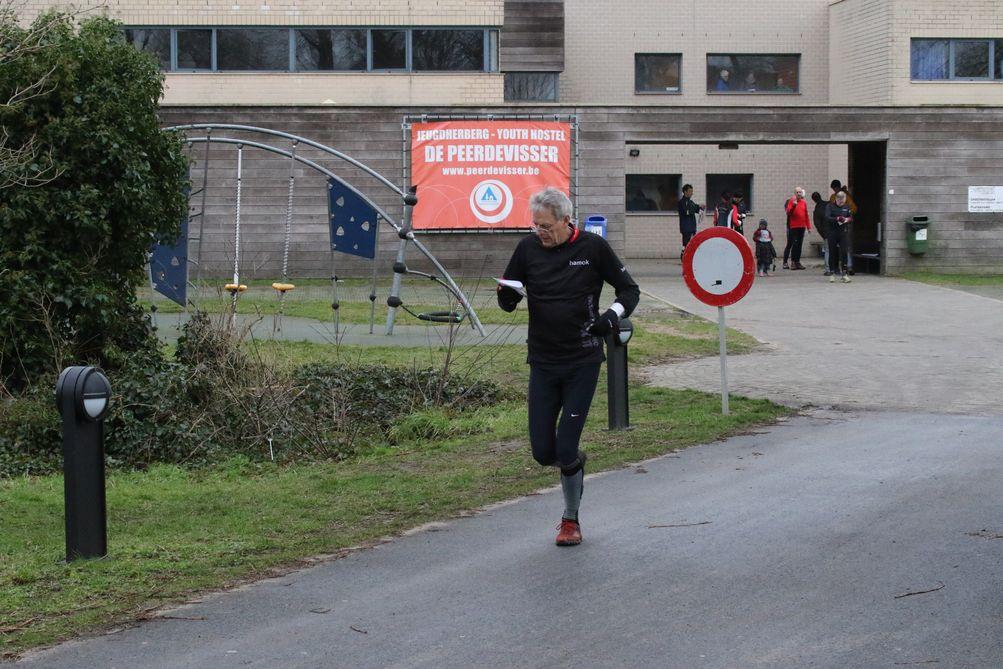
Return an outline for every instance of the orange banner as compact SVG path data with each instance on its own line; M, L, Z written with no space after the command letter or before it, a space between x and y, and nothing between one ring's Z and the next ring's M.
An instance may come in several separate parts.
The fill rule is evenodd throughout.
M454 229L527 229L533 224L528 205L529 196L547 186L553 186L570 195L571 124L558 122L493 120L489 121L456 121L417 123L412 126L411 147L411 183L418 186L418 203L413 212L413 228L429 230Z

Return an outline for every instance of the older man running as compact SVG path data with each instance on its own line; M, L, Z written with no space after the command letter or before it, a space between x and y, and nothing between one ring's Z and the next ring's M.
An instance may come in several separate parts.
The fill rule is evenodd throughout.
M548 187L532 196L530 202L535 233L520 240L505 270L504 279L524 283L529 308L528 353L530 376L528 391L528 427L533 456L542 466L556 466L560 469L565 508L556 542L560 546L578 545L582 540L578 512L582 493L586 455L579 450L580 439L596 387L603 355L603 337L618 329L620 319L629 315L639 302L639 288L603 237L578 229L571 223L572 203L562 191ZM517 289L499 284L497 298L501 309L512 312L523 297ZM601 313L598 306L604 282L614 286L617 299Z

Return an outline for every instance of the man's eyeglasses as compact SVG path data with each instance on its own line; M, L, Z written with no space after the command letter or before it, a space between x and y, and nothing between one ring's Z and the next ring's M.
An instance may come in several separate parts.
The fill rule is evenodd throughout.
M531 225L531 230L536 233L543 232L550 234L556 230L561 228L560 224L553 226L543 226Z

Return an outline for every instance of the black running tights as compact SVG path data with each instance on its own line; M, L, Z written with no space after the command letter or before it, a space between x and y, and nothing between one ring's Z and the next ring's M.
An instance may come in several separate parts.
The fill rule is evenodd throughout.
M528 412L529 434L534 458L540 465L573 465L578 457L580 439L597 384L601 363L596 362L572 366L552 367L531 364L528 394Z

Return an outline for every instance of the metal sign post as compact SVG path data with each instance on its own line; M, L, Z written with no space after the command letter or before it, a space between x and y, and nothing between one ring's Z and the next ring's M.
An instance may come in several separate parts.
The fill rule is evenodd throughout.
M726 347L726 323L724 307L736 303L744 297L752 287L754 280L755 259L748 241L737 231L723 227L714 227L703 230L693 237L685 250L683 258L683 273L684 279L692 294L703 303L718 308L719 346L721 375L722 414L729 415Z
M727 377L726 335L725 314L724 307L718 307L719 348L721 379L722 415L729 415L729 401Z

